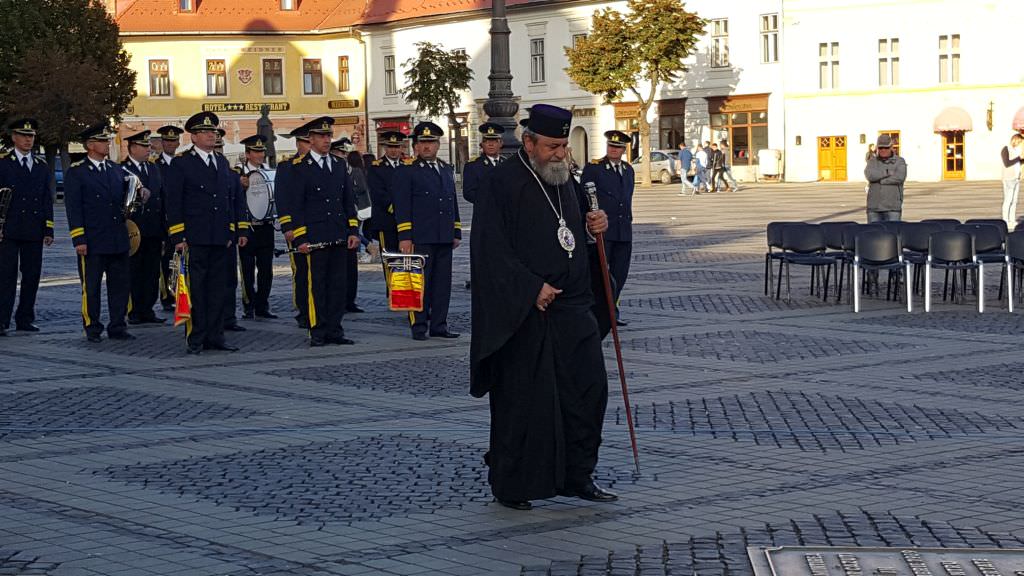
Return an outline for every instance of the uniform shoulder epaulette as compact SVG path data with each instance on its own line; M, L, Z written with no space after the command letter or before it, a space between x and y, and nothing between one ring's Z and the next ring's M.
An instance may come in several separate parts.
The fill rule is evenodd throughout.
M601 159L594 159L589 162L589 163L594 165L598 165L602 163L603 160Z
M84 158L80 160L71 164L69 168L73 168L84 165L85 160Z
M149 163L152 164L157 164L159 160L159 157L155 158L150 158L146 161Z
M243 173L243 170L241 166L235 166L230 169L240 175L244 174Z
M37 155L33 155L33 161L45 165L46 163L45 157Z
M186 153L188 151L184 151L176 153L174 157L176 158L183 157Z
M380 159L376 159L378 160L373 160L371 164L374 166L380 166L382 162L381 161Z
M482 156L474 156L470 161L470 162L474 162L478 161L481 157Z
M410 166L415 163L415 158L404 158L402 162L405 165Z
M306 156L305 152L304 154L296 156L292 161L292 165L297 165L301 164L301 163Z

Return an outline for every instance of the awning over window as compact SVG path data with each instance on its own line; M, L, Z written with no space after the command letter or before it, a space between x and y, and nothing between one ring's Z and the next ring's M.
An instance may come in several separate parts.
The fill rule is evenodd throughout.
M945 109L935 118L933 126L934 132L967 131L971 131L973 127L971 118L967 112L961 108L957 107L950 107Z
M1013 120L1012 127L1015 130L1024 130L1024 107L1021 107L1016 113Z

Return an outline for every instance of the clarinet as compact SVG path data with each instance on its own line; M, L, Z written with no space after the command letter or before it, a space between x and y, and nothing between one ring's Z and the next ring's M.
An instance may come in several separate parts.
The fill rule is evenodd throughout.
M338 245L347 245L347 238L345 239L341 239L330 241L314 243L310 243L308 247L310 251L314 251ZM301 253L297 246L289 249L274 249L274 256L281 256L287 254Z

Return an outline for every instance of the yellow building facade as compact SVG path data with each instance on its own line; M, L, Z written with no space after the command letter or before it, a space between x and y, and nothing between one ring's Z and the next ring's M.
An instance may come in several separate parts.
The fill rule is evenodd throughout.
M216 112L227 134L225 151L229 156L241 152L238 140L256 133L261 107L268 106L275 133L282 135L318 116L329 115L335 119L335 137L348 136L358 150L365 150L366 133L365 80L365 47L357 32L344 31L325 35L201 35L123 34L122 40L131 57L131 66L137 73L137 94L120 127L120 136L148 129L153 130L167 124L182 125L189 116L203 110ZM279 156L294 148L293 142L279 136L275 144Z

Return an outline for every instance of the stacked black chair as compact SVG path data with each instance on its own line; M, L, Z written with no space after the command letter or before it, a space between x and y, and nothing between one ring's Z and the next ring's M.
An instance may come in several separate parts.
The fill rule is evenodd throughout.
M920 221L922 222L938 224L944 230L954 230L957 226L961 224L960 220L956 219L927 219Z
M830 274L837 261L835 257L826 254L826 245L823 231L819 225L811 224L792 224L782 227L782 253L780 263L780 269L784 264L787 293L787 302L791 300L791 284L790 265L793 264L812 267L811 291L813 295L817 277L821 274L821 268L825 268L824 280L822 286L822 292L827 302L828 296L828 289ZM779 298L779 289L777 289L775 298Z
M899 236L892 232L883 230L865 230L855 236L855 251L852 266L853 285L852 290L854 311L859 313L862 287L864 272L885 270L895 274L897 279L897 293L901 279L905 289L906 304L908 313L912 311L912 305L911 284L909 279L911 264L904 260L903 251L900 241Z
M836 259L839 267L836 295L836 303L840 302L843 287L848 283L852 287L852 275L847 277L846 272L852 264L856 237L859 233L870 230L885 230L883 226L877 223L867 224L863 224L854 223L842 227L842 250L845 256L841 259Z
M967 225L990 225L996 227L1001 233L1004 240L1008 233L1008 227L1005 221L1001 219L968 219L963 223Z
M931 235L942 230L941 224L934 222L924 221L920 222L905 222L901 228L900 237L905 261L913 265L913 285L915 293L921 293L921 279L923 271L923 267L927 262L929 240Z
M1008 302L1008 311L1013 312L1015 292L1020 292L1021 301L1024 302L1024 290L1020 289L1024 276L1024 230L1017 230L1007 235L1005 250L1005 261Z
M825 239L827 251L826 254L835 258L841 271L852 261L853 254L852 249L848 249L844 247L843 238L843 230L848 226L858 224L854 221L836 221L832 222L824 222L820 223ZM836 285L836 294L837 302L841 295L841 279Z
M979 279L978 288L978 313L984 312L984 286L983 263L975 256L974 239L968 232L952 230L944 230L931 235L929 245L925 274L925 311L929 313L931 305L931 268L953 271L953 287L954 297L957 290L957 271L977 270ZM964 290L962 281L960 289Z
M977 259L986 264L1005 264L1005 256L1004 245L1006 225L1002 220L995 221L987 220L983 221L975 220L966 222L955 229L971 234L974 240L975 252ZM999 298L1002 299L1002 272L1000 275ZM1000 226L990 222L999 222Z
M774 283L772 264L774 260L780 260L780 274L781 270L782 230L785 226L793 224L799 224L803 222L789 221L778 221L769 223L766 228L767 249L765 255L765 272L764 291L765 295L769 295L769 286ZM781 283L781 275L778 283Z

